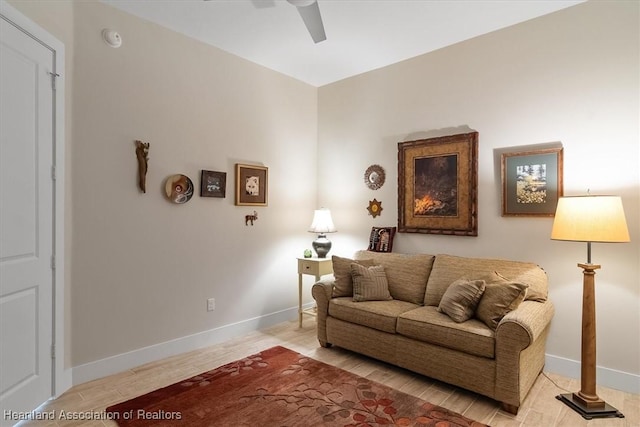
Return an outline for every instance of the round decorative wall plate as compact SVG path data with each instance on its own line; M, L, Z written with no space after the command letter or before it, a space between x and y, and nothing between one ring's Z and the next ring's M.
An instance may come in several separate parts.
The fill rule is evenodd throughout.
M176 174L168 177L165 184L165 193L168 199L174 203L179 204L183 204L187 202L192 198L194 191L194 187L190 178L185 175L180 174Z
M367 168L364 175L364 181L369 189L376 190L383 186L385 179L385 171L381 166L376 164L377 165L372 165Z

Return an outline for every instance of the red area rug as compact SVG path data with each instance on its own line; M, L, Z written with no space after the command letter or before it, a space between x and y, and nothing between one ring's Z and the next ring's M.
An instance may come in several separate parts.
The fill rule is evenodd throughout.
M486 426L456 413L338 368L325 364L282 347L275 347L128 401L107 408L107 414L121 426L206 426L253 427L286 426L291 427L330 426L353 427L384 426L481 427Z

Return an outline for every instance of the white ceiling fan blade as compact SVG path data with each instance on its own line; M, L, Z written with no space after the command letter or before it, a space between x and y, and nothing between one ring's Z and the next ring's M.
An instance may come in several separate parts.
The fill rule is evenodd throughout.
M326 40L326 36L320 12L317 1L313 1L311 4L304 6L300 6L296 5L297 9L305 24L314 42L317 43ZM289 1L293 4L296 4L292 1Z

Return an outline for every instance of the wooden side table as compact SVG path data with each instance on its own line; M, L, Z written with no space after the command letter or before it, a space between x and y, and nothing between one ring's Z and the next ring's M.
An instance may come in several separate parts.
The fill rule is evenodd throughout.
M303 275L311 275L315 276L315 280L316 282L320 280L321 276L331 274L333 273L332 262L331 258L298 258L298 276L299 308L298 312L299 318L299 327L302 327L302 320L304 314L315 316L317 315L314 309L310 309L302 310L302 297Z

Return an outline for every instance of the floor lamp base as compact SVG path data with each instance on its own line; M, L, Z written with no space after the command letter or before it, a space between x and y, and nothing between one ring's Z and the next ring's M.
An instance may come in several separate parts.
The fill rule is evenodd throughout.
M573 399L573 392L556 396L557 399L563 402L581 415L584 419L589 420L596 418L609 418L613 417L624 418L624 415L619 411L605 402L604 407L598 408L589 408L578 401Z

